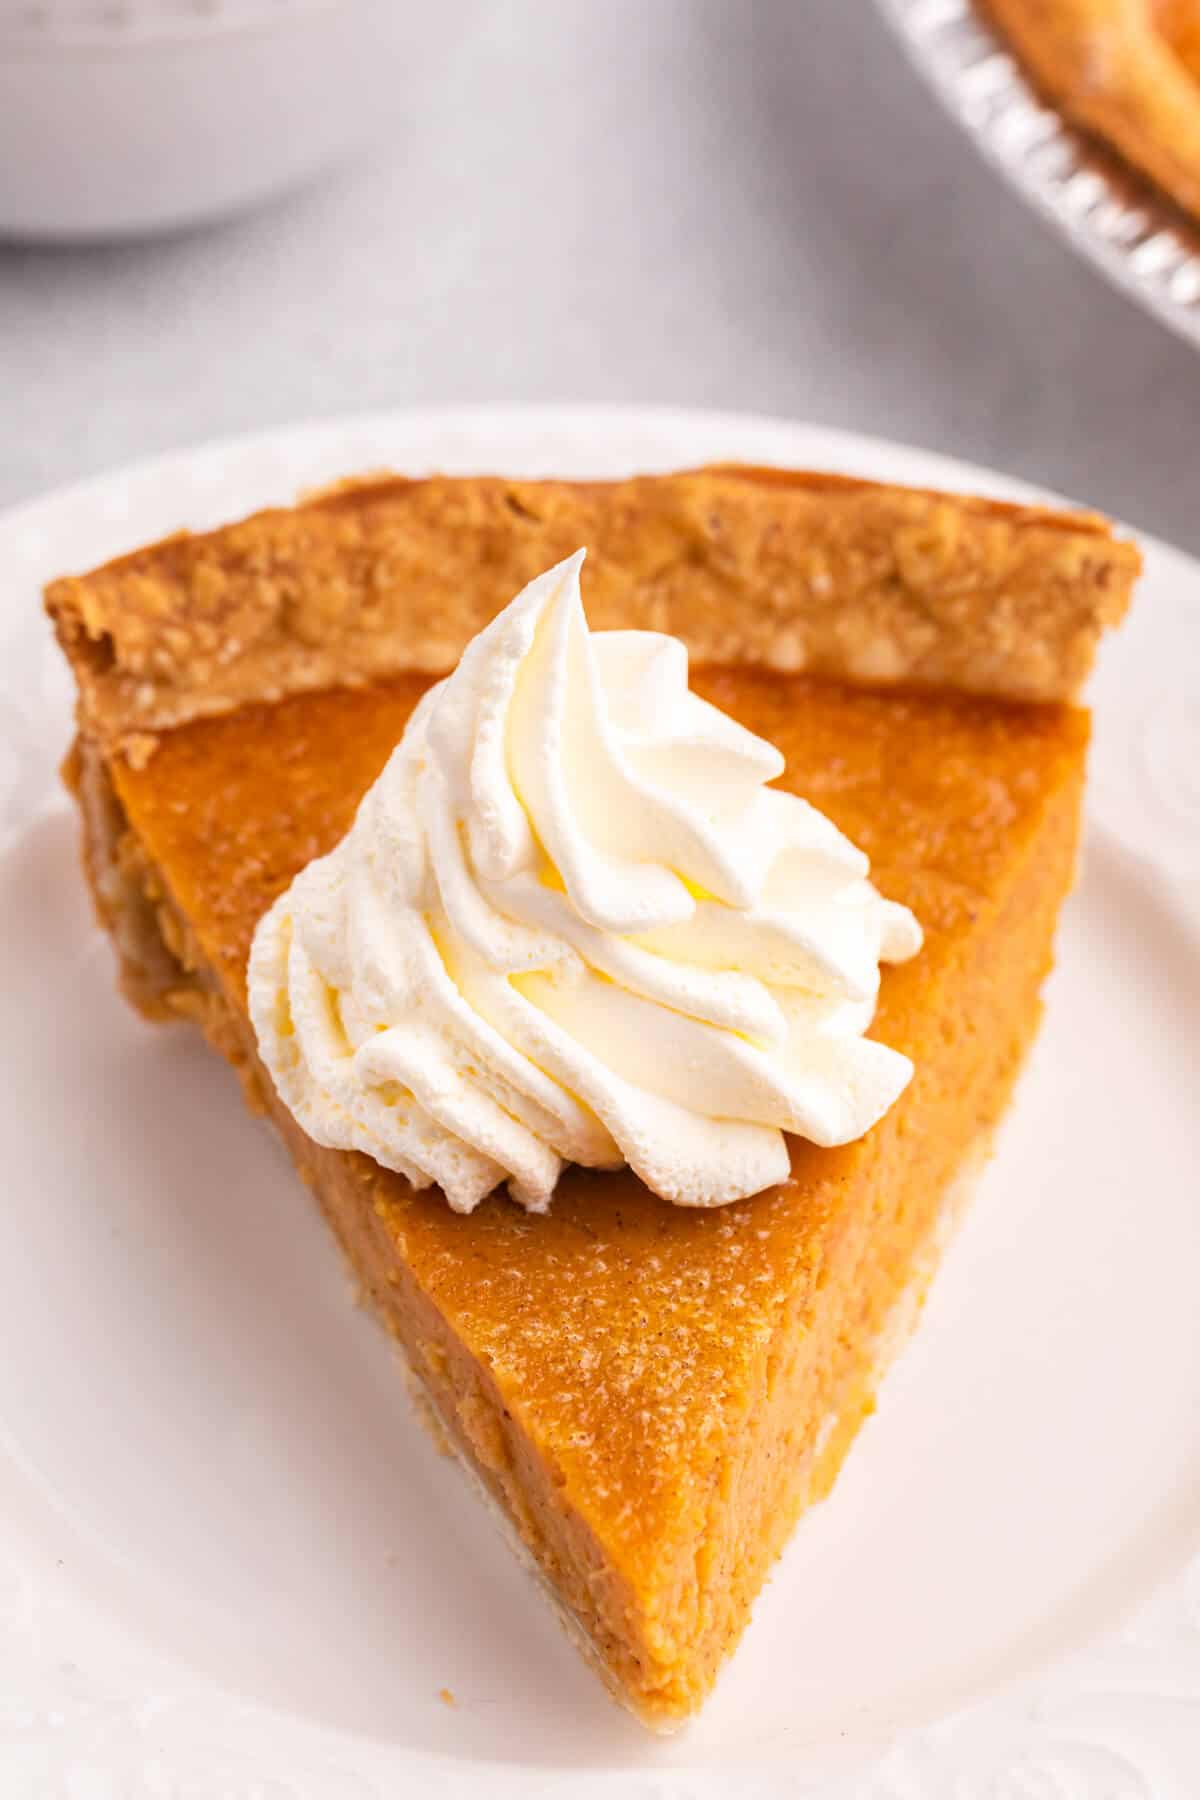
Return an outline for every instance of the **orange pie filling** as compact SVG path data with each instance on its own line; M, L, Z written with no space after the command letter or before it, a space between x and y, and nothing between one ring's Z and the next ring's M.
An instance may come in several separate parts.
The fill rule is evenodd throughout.
M502 1512L612 1687L652 1725L677 1724L707 1693L798 1513L829 1489L930 1273L961 1181L985 1149L1036 1027L1058 909L1073 872L1088 729L1086 714L1064 705L852 688L814 678L710 667L693 673L693 688L784 753L785 778L868 853L875 883L920 918L926 943L916 960L884 970L874 1036L910 1055L917 1070L908 1089L867 1137L833 1150L790 1139L791 1176L781 1187L705 1212L665 1204L630 1174L567 1169L546 1215L532 1218L499 1190L466 1216L360 1155L319 1148L297 1126L260 1068L246 1012L245 965L256 922L302 867L340 840L427 683L415 675L287 698L164 731L148 761L81 746L72 766L86 821L87 862L101 914L114 933L131 998L152 1016L193 1015L241 1072L254 1103L269 1110L337 1232L363 1287L404 1349L451 1440Z

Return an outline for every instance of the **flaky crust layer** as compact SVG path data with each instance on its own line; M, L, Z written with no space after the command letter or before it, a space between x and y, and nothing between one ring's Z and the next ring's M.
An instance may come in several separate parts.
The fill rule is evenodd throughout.
M813 474L733 466L605 483L468 478L382 479L344 485L291 509L266 511L210 534L177 536L47 589L47 604L80 686L80 727L107 747L144 754L157 731L255 701L412 671L448 671L472 637L531 577L584 544L589 550L584 592L592 626L656 629L678 635L698 662L804 669L865 683L907 682L1042 700L1072 697L1090 670L1099 634L1125 612L1141 557L1100 518Z
M986 0L987 8L1010 39L1038 85L1071 118L1110 144L1184 209L1200 220L1200 26L1192 0Z

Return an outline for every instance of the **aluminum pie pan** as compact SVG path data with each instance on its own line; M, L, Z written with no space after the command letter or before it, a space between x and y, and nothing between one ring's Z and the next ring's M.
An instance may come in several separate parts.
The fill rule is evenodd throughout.
M881 11L904 42L916 67L975 142L983 155L1109 279L1183 336L1200 345L1200 229L1144 179L1042 99L1004 39L975 0L877 0Z

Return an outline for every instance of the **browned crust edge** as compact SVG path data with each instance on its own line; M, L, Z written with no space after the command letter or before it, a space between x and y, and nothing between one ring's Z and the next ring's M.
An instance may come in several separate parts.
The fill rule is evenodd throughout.
M405 670L445 673L478 630L534 575L584 544L590 549L584 591L592 625L669 631L684 640L694 660L812 671L861 682L906 682L1041 700L1071 698L1088 675L1100 633L1123 617L1142 559L1102 518L807 472L716 465L707 469L611 482L516 481L495 477L376 478L343 484L290 509L268 510L209 534L173 536L85 574L51 582L45 601L78 682L80 729L109 748L148 755L155 732L248 703L330 686L359 684Z
M986 0L986 8L1011 42L1036 84L1071 119L1118 150L1132 166L1149 178L1183 210L1200 219L1200 87L1169 41L1155 30L1149 7L1116 0Z

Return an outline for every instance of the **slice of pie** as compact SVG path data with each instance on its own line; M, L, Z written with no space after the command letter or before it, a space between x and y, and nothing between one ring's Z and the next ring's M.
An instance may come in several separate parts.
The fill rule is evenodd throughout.
M1193 0L987 0L987 5L1041 89L1067 116L1107 143L1193 217L1200 219L1200 10Z
M1072 703L1103 629L1123 616L1140 559L1097 518L784 471L715 468L608 484L465 479L363 482L201 537L180 536L48 589L48 606L79 683L78 738L67 768L83 814L85 861L100 917L115 938L126 994L149 1018L193 1018L240 1072L249 1102L272 1117L385 1323L402 1345L453 1445L502 1515L611 1689L652 1726L674 1726L698 1706L746 1624L754 1598L804 1506L827 1492L919 1303L964 1181L986 1151L1036 1027L1058 912L1074 870L1089 720ZM751 1198L702 1210L666 1203L625 1170L565 1169L547 1212L533 1215L499 1189L466 1213L359 1153L318 1147L267 1079L247 1014L247 957L258 920L301 870L340 841L430 683L530 578L586 543L591 625L671 631L690 649L693 690L783 751L787 786L809 799L870 856L872 881L920 919L925 947L883 974L873 1034L913 1060L912 1082L873 1130L836 1149L788 1138L789 1178Z

